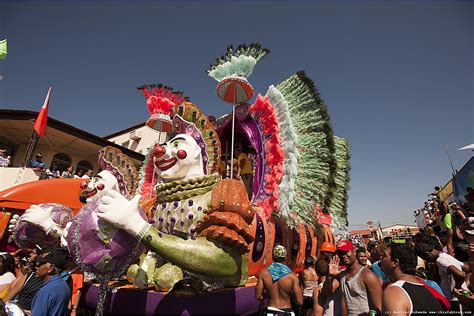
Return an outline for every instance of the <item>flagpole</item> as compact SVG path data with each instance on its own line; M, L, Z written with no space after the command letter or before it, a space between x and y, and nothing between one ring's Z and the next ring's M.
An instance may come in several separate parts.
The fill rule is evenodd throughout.
M23 162L22 166L26 166L28 162L32 159L32 155L39 139L39 136L35 130L34 130L30 139L27 149L25 153Z
M448 158L449 161L453 172L453 178L456 174L456 172L453 165L451 157L449 153L448 147L446 141L444 142L446 151Z

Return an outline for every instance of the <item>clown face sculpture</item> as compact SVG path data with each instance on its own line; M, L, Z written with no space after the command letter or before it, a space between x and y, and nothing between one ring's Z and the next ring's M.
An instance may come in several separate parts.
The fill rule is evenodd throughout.
M84 190L83 193L87 200L87 202L90 202L92 197L101 197L108 191L112 189L118 191L119 189L118 182L115 176L110 172L106 170L103 170L89 181L90 182L85 181L81 184L81 188Z
M163 144L159 145L154 148L153 159L156 174L165 182L187 179L204 175L203 168L201 150L194 138L186 134L178 134L170 140Z

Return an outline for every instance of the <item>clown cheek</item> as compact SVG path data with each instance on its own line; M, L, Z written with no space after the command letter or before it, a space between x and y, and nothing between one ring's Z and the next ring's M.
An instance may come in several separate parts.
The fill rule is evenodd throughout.
M186 158L187 156L187 152L184 150L180 149L179 151L178 149L177 156L180 160L181 158L181 160Z

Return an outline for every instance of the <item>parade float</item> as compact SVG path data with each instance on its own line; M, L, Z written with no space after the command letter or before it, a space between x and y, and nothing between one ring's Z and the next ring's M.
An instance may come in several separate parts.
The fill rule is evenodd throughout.
M349 148L347 142L333 134L327 109L313 83L303 72L299 72L275 86L271 85L265 95L258 95L252 104L247 104L253 96L253 89L248 79L256 63L269 52L256 44L229 49L206 72L218 82L216 94L234 107L232 113L214 122L181 93L163 85L146 85L139 88L145 98L150 115L147 126L167 133L167 142L151 146L139 173L128 158L115 148L107 147L100 152L99 161L102 171L88 183L81 183L82 196L88 201L67 225L51 216L59 206L53 205L32 206L16 221L14 229L15 240L20 240L34 228L41 227L49 243L51 235L68 248L75 261L83 270L94 274L101 283L100 287L89 286L84 297L88 305L98 303L97 312L118 313L164 314L198 313L242 314L256 312L261 306L254 298L254 288L249 280L272 262L272 249L277 245L285 246L288 252L287 265L297 272L302 269L305 256L317 256L319 245L324 241L334 242L332 227L344 228L347 224L347 194L349 179ZM235 178L232 164L229 178L222 179L219 168L221 158L234 160L235 138L248 145L254 155L253 189L249 197L243 182ZM125 276L132 285L119 288L105 300L110 281ZM48 179L35 186L38 196L48 188ZM128 307L121 303L124 298L134 306ZM54 199L39 201L45 203L58 201ZM77 194L70 199L77 203ZM3 200L0 193L0 207Z

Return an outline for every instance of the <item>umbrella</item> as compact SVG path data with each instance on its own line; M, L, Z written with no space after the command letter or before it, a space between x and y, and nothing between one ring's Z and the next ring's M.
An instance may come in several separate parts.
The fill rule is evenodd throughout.
M247 102L253 95L253 88L250 84L245 77L235 76L226 78L220 81L216 88L216 92L219 97L225 101L234 104L241 104Z
M474 150L474 144L469 144L471 145L468 145L458 149L459 150Z

